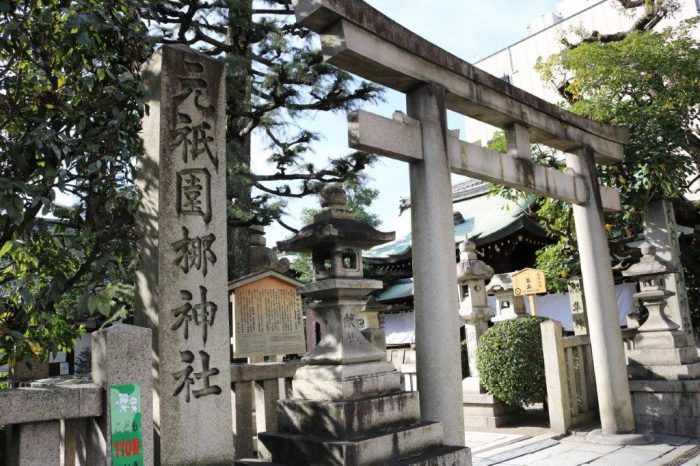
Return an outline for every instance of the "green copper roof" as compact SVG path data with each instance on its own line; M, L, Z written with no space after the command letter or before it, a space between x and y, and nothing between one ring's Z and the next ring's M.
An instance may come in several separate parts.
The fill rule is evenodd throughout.
M413 297L413 279L411 278L399 280L389 285L378 294L374 295L376 300L383 303L396 300L400 300Z
M483 194L479 194L474 197L461 200L453 204L453 211L462 215L464 221L454 226L455 245L464 240L466 234L479 246L496 241L522 229L543 237L545 233L536 223L526 217L522 206L498 196ZM363 253L363 257L367 259L387 259L391 257L403 256L410 253L412 244L411 233L402 238L370 249Z

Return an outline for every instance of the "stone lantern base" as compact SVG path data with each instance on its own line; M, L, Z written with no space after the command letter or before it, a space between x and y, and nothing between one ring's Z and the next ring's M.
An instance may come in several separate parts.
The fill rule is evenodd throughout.
M481 386L478 377L467 377L462 381L463 389L463 409L466 429L470 430L493 429L509 425L523 418L525 412L521 407L507 405L498 399L493 395L485 392Z
M696 345L687 345L687 338L683 332L677 331L641 332L635 340L636 347L628 353L629 362L628 371L631 378L630 384L635 422L639 432L647 431L655 433L691 437L700 437L700 362Z
M472 465L469 448L444 445L442 424L421 420L418 392L399 392L398 373L395 380L383 374L374 381L360 375L354 381L346 380L349 384L338 384L337 380L328 380L330 386L325 388L322 381L314 390L315 397L335 399L296 399L281 400L278 405L278 432L259 433L259 438L271 454L271 462L280 464L329 465L467 465ZM304 382L293 390L300 394L310 388L307 383L295 377L294 383ZM376 380L380 380L384 390L383 394L374 393L377 389ZM342 394L337 389L342 386L347 390Z
M630 384L635 422L638 431L687 437L700 437L700 380L631 380Z

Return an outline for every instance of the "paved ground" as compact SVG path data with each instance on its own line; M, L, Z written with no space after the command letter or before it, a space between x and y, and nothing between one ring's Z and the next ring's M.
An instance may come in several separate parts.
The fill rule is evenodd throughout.
M586 430L559 439L552 431L532 436L499 432L488 433L480 432L467 432L466 438L468 446L472 448L473 466L489 466L493 465L512 466L536 465L573 466L588 464L621 466L636 465L649 465L662 466L691 465L700 466L700 439L657 435L654 443L649 445L623 447L591 444L585 441Z

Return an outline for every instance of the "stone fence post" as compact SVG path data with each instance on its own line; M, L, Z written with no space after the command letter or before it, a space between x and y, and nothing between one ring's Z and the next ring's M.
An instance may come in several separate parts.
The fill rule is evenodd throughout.
M112 450L115 446L112 442L113 435L111 418L114 407L110 403L110 386L130 384L138 385L140 389L141 434L142 438L137 450L142 454L144 466L152 466L154 462L152 385L151 365L151 329L121 324L92 333L92 376L95 383L103 388L104 408L102 417L89 419L88 434L88 464L96 466L112 466ZM131 400L125 409L129 410L136 407ZM121 455L125 454L123 449L115 453Z
M550 426L551 430L557 433L566 433L571 424L571 402L569 394L566 370L565 355L563 343L562 327L559 322L550 320L540 323L546 380Z

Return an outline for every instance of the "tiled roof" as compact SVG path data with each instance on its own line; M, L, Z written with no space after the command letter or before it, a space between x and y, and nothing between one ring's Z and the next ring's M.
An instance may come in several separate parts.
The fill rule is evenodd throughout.
M385 303L391 301L399 300L413 296L413 281L412 277L407 279L404 279L394 282L379 293L374 296L377 301Z
M523 210L524 204L520 205L499 196L486 195L487 188L479 194L475 194L484 188L468 182L464 188L460 188L461 195L466 196L453 204L453 211L461 213L464 221L454 226L455 245L464 240L466 234L479 246L496 241L519 230L524 229L544 238L545 233L535 222L527 218ZM408 234L398 240L374 247L364 252L363 257L372 260L380 260L399 257L410 254L412 243L412 236Z

